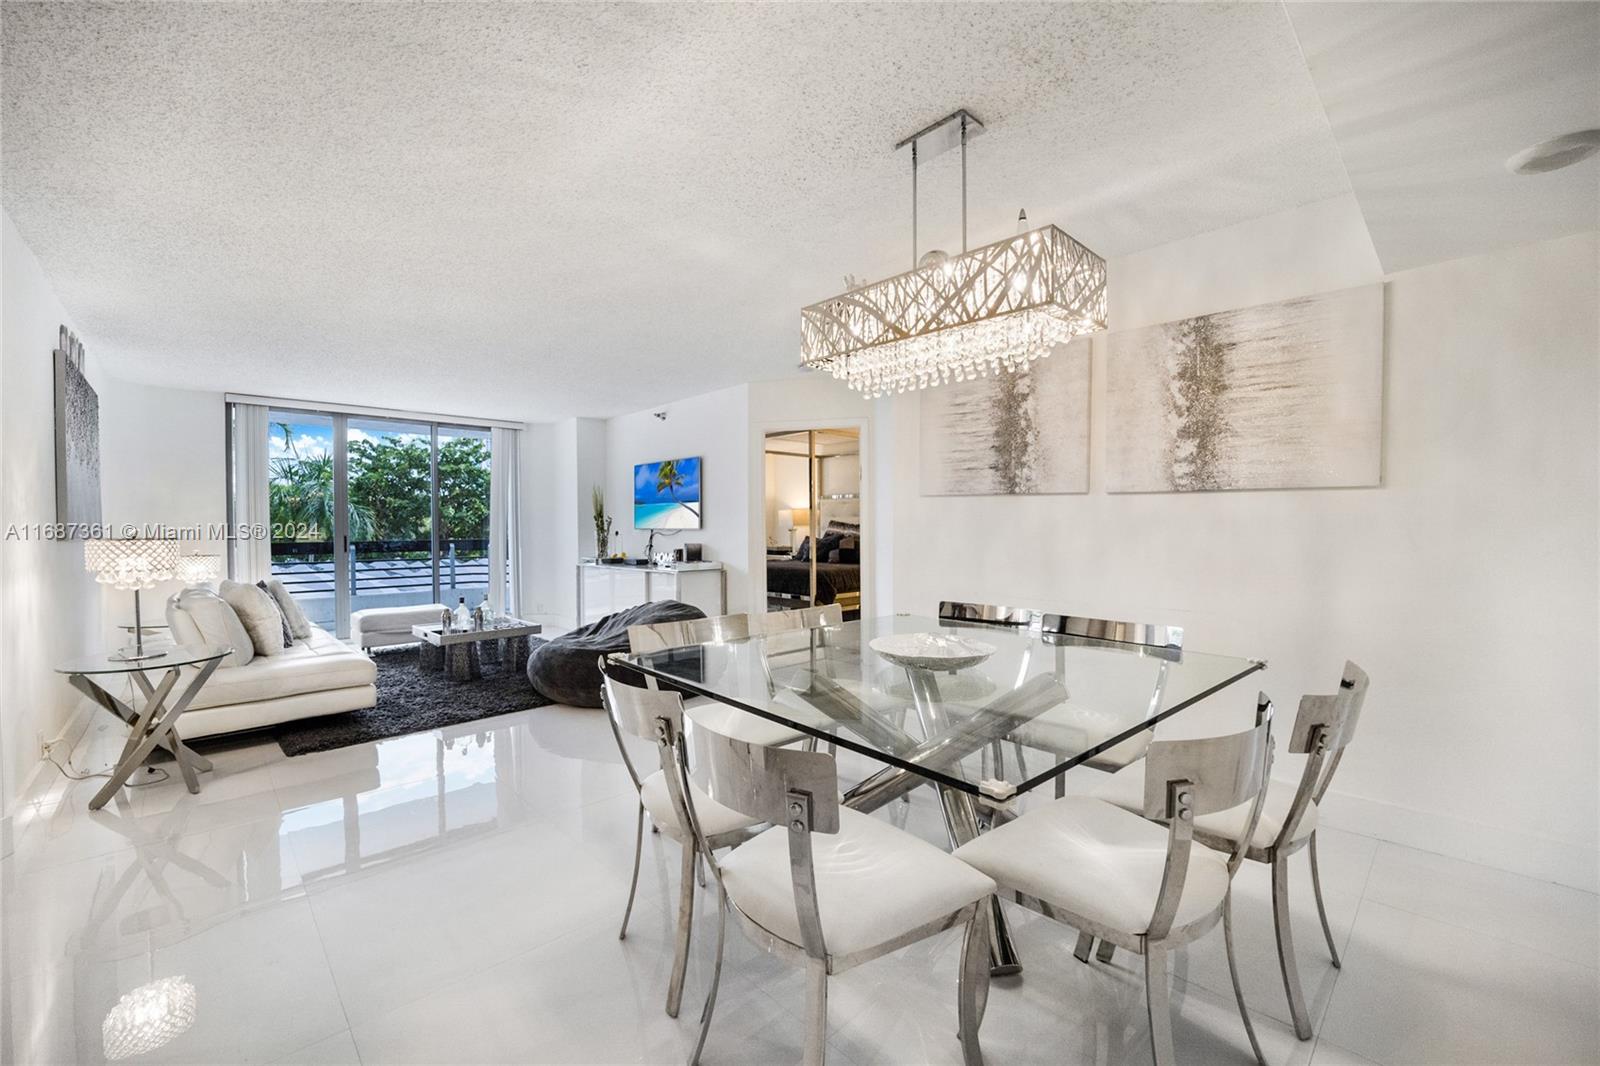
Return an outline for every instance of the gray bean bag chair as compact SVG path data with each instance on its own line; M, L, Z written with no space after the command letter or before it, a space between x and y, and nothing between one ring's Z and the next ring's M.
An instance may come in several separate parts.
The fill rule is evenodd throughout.
M627 628L634 625L704 618L704 611L679 601L661 601L644 604L615 613L542 644L533 651L527 663L527 676L534 689L553 702L583 707L601 707L601 679L598 662L601 655L629 651Z

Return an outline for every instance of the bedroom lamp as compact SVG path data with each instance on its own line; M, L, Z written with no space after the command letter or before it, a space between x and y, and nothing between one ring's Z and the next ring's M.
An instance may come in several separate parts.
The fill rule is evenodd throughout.
M134 594L134 646L114 653L110 658L125 661L137 661L164 654L165 649L146 653L143 647L140 591L172 577L178 562L178 541L158 539L89 539L84 542L85 569L97 575L97 581Z
M810 531L811 517L810 509L805 507L796 507L791 510L791 545L794 540L794 534L799 531L802 536L808 536Z
M179 558L173 576L187 587L204 586L208 587L213 583L220 581L223 575L222 560L220 555L210 554L193 554Z

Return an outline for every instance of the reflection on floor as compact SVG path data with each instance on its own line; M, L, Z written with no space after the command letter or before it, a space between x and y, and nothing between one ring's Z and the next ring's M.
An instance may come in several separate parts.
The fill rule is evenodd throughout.
M388 741L286 760L269 741L221 752L200 796L190 797L176 781L128 791L99 814L85 811L95 783L64 783L17 814L15 853L0 864L0 1061L23 1063L97 1063L116 1053L137 1062L683 1062L698 1010L664 1016L677 846L647 835L645 870L628 940L616 939L632 855L633 793L601 713L556 706ZM1314 1043L1294 1040L1277 974L1264 869L1247 863L1235 890L1246 989L1271 1063L1589 1063L1600 1060L1596 896L1327 829L1321 851L1330 908L1346 959L1342 972L1328 965L1313 906L1296 915L1302 970L1319 1035ZM1012 910L1025 974L995 985L981 1037L989 1062L1148 1062L1140 973L1121 955L1110 965L1076 963L1068 930ZM838 1064L956 1062L954 932L842 975L831 990L830 1059ZM733 936L707 1063L797 1062L805 992L798 972ZM1177 956L1174 1000L1180 1061L1248 1063L1217 936ZM944 833L926 791L883 815L938 842ZM696 1004L707 979L713 915L703 906L685 1003ZM116 734L97 727L74 757L78 767L109 765Z

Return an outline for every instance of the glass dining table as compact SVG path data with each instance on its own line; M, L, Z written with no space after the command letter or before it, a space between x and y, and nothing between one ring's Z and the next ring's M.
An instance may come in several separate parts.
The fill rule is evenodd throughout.
M936 788L952 848L974 838L982 826L1012 817L1016 799L1083 764L1109 768L1138 759L1155 726L1266 667L1258 660L1028 629L902 615L619 657L617 661L688 694L707 696L882 764L844 794L848 806L869 812L924 785ZM996 974L1019 968L997 905Z

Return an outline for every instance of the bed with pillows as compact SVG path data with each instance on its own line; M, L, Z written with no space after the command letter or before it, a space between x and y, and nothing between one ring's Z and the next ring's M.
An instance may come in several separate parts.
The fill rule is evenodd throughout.
M766 559L768 602L799 607L837 603L847 612L859 610L861 582L860 553L860 524L831 520L814 542L809 536L791 556ZM810 588L813 555L815 555L817 584L815 601L811 599Z
M216 592L197 587L184 590L169 599L165 611L172 638L178 644L223 644L233 648L180 718L178 730L185 740L264 727L287 721L373 707L377 700L375 664L365 655L310 622L280 581L269 579L254 585L223 580ZM184 666L179 690L197 670Z

